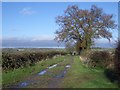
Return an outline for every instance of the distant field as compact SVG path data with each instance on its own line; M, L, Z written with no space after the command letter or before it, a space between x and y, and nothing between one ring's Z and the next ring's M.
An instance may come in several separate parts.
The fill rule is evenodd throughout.
M100 49L92 49L90 50L97 51L109 51L114 52L116 50L113 48L104 48Z
M3 52L15 53L26 52L42 52L55 51L67 51L65 49L59 48L3 48L2 51Z
M18 52L41 52L54 51L66 51L66 49L62 48L4 48L3 47L2 52L9 52L13 53ZM98 48L94 49L94 48L90 50L97 51L114 51L116 49L112 48L104 48L98 49L100 48L96 49Z

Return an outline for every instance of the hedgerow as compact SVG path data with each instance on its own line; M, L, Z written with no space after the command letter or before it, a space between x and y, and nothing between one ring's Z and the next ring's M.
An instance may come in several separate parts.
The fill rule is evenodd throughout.
M2 55L2 69L4 70L8 70L13 69L11 70L24 67L33 65L37 62L41 61L42 60L46 60L47 58L51 58L56 55L64 55L68 53L61 51L50 51L48 52L30 52L16 53L11 53L3 52Z

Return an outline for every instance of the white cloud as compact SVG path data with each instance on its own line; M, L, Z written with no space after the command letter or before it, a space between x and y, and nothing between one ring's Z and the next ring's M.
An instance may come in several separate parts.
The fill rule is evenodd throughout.
M24 8L18 13L25 15L31 15L36 13L37 12L31 9L33 8Z
M53 40L54 38L54 36L48 35L43 35L41 36L37 36L32 38L32 41L36 41L43 40Z
M115 44L115 40L111 39L110 41L106 39L102 38L100 39L94 39L95 41L95 43L104 43L102 44L107 43Z
M0 40L23 40L34 41L47 40L53 40L54 38L54 36L50 35L41 35L43 36L38 36L28 37L22 36L24 37L6 37L0 38Z
M111 41L110 41L106 39L102 38L100 39L94 39L94 43L95 45L93 46L104 47L106 48L107 47L116 47L116 40L111 39Z

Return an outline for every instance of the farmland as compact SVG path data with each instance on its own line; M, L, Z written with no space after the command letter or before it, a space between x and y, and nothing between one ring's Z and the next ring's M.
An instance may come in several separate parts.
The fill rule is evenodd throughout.
M119 27L118 20L118 7L119 7L118 3L112 3L106 2L108 3L88 2L89 3L84 2L78 3L80 2L67 2L63 3L53 2L49 3L49 2L44 3L40 2L32 3L34 2L21 2L17 3L13 2L3 2L2 7L2 22L3 32L1 36L2 45L0 51L0 69L2 73L0 73L2 85L3 90L7 88L13 90L19 88L21 89L26 88L71 88L105 88L120 89L120 42L118 34L118 25Z
M20 58L22 58L18 55L22 55L22 57L26 55L36 54L34 55L36 56L32 56L33 63L34 62L32 65L29 63L28 62L31 58L27 57L29 60L25 60L25 63L27 63L23 66L11 68L3 68L2 75L2 82L3 88L7 87L8 88L116 88L118 87L116 83L110 82L110 80L106 77L105 72L105 68L97 67L89 67L84 64L85 63L81 61L79 55L72 56L65 51L65 49L3 49L3 51L2 52L10 54L10 55L11 58L16 60ZM40 58L37 56L39 56L44 53L45 57L44 58ZM102 51L100 50L94 49L93 51ZM11 55L16 55L17 58L16 58L12 56ZM53 54L54 51L54 55L51 56L50 53ZM110 51L114 52L114 50L110 50ZM4 57L2 60L5 59ZM39 55L36 55L37 53ZM49 54L49 57L46 56L48 56ZM18 62L13 62L16 63ZM11 60L10 58L9 60ZM47 55L46 54L47 52ZM37 60L38 59L40 60ZM28 64L30 65L27 65Z

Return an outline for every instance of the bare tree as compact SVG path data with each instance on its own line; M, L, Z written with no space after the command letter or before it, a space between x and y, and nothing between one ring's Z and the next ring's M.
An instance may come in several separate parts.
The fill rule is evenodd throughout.
M86 10L78 9L80 8L76 5L72 5L74 6L68 6L68 7L65 11L63 15L56 17L56 22L59 26L60 28L56 31L56 35L55 40L59 41L60 42L67 42L71 41L71 40L75 42L76 46L78 47L78 51L85 49L89 49L92 44L94 43L93 40L95 38L102 38L100 37L107 38L109 41L111 37L112 38L111 30L116 28L116 25L114 20L112 20L113 16L113 15L108 14L104 13L102 9L97 7L98 6L94 6L96 5L91 6L90 10Z

